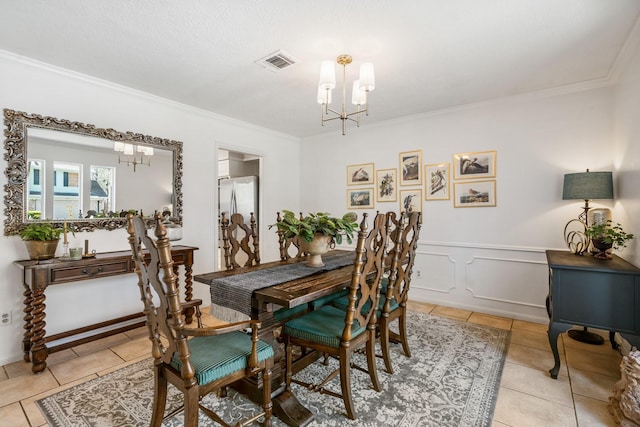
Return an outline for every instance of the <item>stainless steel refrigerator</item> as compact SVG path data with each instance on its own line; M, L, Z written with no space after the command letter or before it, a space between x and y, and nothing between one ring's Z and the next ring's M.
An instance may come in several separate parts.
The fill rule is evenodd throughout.
M249 224L250 220L250 213L254 213L256 220L258 219L258 176L244 176L246 177L226 178L219 180L219 213L226 212L229 218L233 213L241 213L244 217L245 223Z

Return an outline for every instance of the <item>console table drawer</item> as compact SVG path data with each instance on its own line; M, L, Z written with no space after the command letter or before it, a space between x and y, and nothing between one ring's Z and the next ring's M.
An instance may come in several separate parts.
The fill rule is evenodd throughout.
M79 280L85 280L89 278L94 278L113 275L125 274L133 271L128 260L124 259L125 260L81 266L70 266L66 268L62 267L51 269L50 284L62 283Z

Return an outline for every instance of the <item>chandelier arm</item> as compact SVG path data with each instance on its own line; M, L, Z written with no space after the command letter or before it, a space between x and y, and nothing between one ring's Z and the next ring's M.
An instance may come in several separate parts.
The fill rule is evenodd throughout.
M332 121L340 119L342 119L342 117L338 117L338 116L336 117L326 118L322 118L322 122L324 123L325 122Z

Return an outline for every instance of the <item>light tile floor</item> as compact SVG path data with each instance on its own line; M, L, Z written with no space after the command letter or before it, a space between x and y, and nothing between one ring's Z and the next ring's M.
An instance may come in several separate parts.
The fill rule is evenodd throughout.
M608 341L603 345L597 346L580 343L563 334L559 340L559 345L562 364L558 379L553 381L547 372L553 365L553 357L549 347L545 325L538 324L424 303L410 303L409 309L510 330L512 335L502 376L492 427L550 426L616 426L607 408L608 399L614 384L620 377L621 353L612 349ZM20 361L0 367L0 427L36 427L48 425L35 404L36 400L151 356L150 347L144 327L134 330L51 354L48 359L48 368L40 375L32 375L29 364ZM203 315L203 322L211 326L221 323L208 315ZM598 330L607 340L609 335Z

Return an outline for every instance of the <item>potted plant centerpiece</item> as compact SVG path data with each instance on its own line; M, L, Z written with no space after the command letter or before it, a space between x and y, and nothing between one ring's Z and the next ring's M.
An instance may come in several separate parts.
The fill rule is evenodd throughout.
M41 260L53 258L57 248L60 236L63 230L58 228L54 228L50 222L40 222L36 223L30 223L19 233L26 246L31 260Z
M269 228L276 226L278 230L283 233L285 238L300 237L300 243L304 251L310 255L306 265L313 267L321 267L324 265L322 261L321 255L327 252L337 244L341 244L344 235L349 244L352 244L353 233L358 229L357 219L357 215L352 212L345 213L341 218L333 217L330 213L324 212L310 213L302 219L298 218L293 211L283 210L284 216L282 220L269 226Z
M626 233L618 222L614 226L611 220L607 220L607 221L589 226L584 233L590 238L593 245L599 251L593 256L600 259L612 259L612 257L607 251L612 248L615 250L626 247L626 242L634 238L634 234Z

